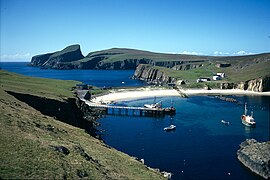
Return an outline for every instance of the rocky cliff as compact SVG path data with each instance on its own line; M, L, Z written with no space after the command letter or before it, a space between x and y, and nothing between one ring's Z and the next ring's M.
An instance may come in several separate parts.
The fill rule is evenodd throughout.
M58 120L71 125L74 126L85 129L87 132L93 136L96 136L96 132L95 127L98 124L96 120L101 117L104 113L104 109L97 109L99 108L92 109L82 101L78 98L70 98L64 101L64 102L52 99L44 98L28 94L24 94L8 91L6 92L13 96L17 99L25 103L44 114L53 117Z
M240 144L240 148L237 152L237 157L241 163L251 170L253 172L257 174L266 179L270 179L270 142L264 142L260 143L253 139L247 139L247 140L243 142Z
M174 70L186 70L195 69L203 66L203 64L199 64L189 63L184 63L181 65L176 65L171 68Z
M96 57L93 57L90 61L82 62L78 64L77 68L82 69L94 69L113 70L135 70L138 65L142 63L149 63L150 61L150 60L142 58L143 59L126 59L122 61L116 61L112 62L104 61L102 60L106 60L106 57L100 56Z
M175 82L177 80L174 78L170 77L163 72L157 69L156 69L150 65L144 64L139 64L134 74L134 78L138 79L143 80L151 84L163 85L164 84Z
M268 75L266 76L261 78L255 79L250 80L238 83L226 82L228 83L221 83L220 89L236 89L247 90L257 92L263 92L270 91L270 75Z
M83 59L84 57L81 52L80 47L79 45L71 45L62 50L57 52L40 55L39 55L32 57L30 65L35 66L40 66L52 68L61 69L70 69L74 68L69 62L76 61L80 59Z

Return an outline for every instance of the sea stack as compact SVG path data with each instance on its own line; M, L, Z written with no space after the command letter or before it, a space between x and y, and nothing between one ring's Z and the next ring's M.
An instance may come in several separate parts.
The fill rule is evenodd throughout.
M251 170L253 172L257 174L266 179L270 179L270 141L266 142L258 142L254 139L248 139L246 140L240 144L240 148L237 152L237 157L241 163Z

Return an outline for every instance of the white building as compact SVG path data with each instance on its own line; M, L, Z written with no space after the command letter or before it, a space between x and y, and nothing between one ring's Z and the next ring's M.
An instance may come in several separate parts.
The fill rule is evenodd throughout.
M219 77L223 78L225 77L225 73L216 73L216 75L221 76Z
M214 75L213 78L213 80L221 80L221 76L217 75Z
M202 82L212 81L209 79L211 78L199 78L198 80L197 78L197 83Z

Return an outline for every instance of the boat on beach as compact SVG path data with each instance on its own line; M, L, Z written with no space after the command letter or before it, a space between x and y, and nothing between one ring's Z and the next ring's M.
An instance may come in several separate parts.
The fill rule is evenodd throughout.
M241 117L242 124L243 124L249 127L255 127L256 125L256 123L253 117L253 112L251 112L251 115L247 115L247 110L248 112L247 107L247 103L245 103L245 108L244 113Z
M169 126L164 128L164 131L170 131L175 130L176 126L175 125L171 125Z

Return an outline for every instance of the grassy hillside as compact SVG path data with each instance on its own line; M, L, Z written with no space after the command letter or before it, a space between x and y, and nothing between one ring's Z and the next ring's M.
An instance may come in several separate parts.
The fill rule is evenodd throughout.
M42 97L45 97L62 101L65 99L73 97L73 94L71 90L73 86L80 82L76 81L62 80L54 80L43 78L38 78L28 77L16 74L17 73L11 73L7 71L1 70L0 73L1 78L0 79L1 88L5 90L7 90L21 93L25 93L34 95Z
M182 54L172 54L158 53L140 50L133 49L117 48L111 48L113 49L104 50L100 51L92 52L87 55L85 59L79 60L85 62L97 57L104 57L104 62L110 62L110 63L118 61L122 61L128 59L147 59L152 60L157 62L162 61L172 61L199 60L206 60L209 58L206 56L184 55Z
M38 179L42 178L51 179L76 179L80 178L97 179L164 179L161 175L145 166L127 155L107 146L103 142L92 137L83 130L64 123L44 114L25 103L17 99L6 92L9 91L62 101L73 96L70 90L77 82L75 81L64 81L27 77L0 70L0 114L0 143L0 159L1 163L0 168L0 178L9 179Z
M261 78L266 76L270 74L270 58L269 54L266 56L260 57L261 55L253 57L246 58L240 57L239 61L237 60L233 60L234 56L230 59L226 57L218 60L206 62L203 63L203 66L194 69L186 70L174 70L170 68L155 66L151 67L160 71L165 72L166 75L173 77L179 80L184 80L188 83L187 87L203 87L203 83L196 83L196 80L201 77L207 77L211 78L215 73L222 72L226 73L226 77L221 80L217 81L213 81L206 83L213 87L219 87L219 83L226 82L234 82L238 83L244 81ZM230 67L222 68L218 68L214 65L221 62L230 63L231 65Z

